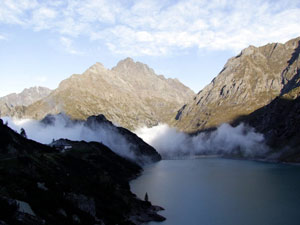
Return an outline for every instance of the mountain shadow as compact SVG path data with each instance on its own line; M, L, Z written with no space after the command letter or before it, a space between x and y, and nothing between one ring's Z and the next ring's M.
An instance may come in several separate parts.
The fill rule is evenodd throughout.
M300 86L300 81L299 83L300 75L300 70L298 67L298 62L297 65L296 70L296 74L292 76L293 77L289 80L286 79L286 74L290 72L291 73L293 73L293 71L289 71L294 63L299 60L300 50L300 41L298 41L298 46L294 51L292 54L291 58L287 61L288 65L284 70L282 73L282 83L284 86L281 91L280 95L283 95L288 92L292 89Z
M259 109L248 115L239 117L231 123L235 126L242 122L250 126L255 128L257 132L263 133L265 137L267 143L275 152L280 153L277 158L281 161L296 162L300 162L300 93L300 88L298 87L284 95L276 98L269 104Z

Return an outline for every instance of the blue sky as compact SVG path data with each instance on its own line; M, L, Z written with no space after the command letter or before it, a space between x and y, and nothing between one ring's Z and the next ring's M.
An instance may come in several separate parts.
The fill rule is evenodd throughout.
M112 68L119 60L129 57L147 64L158 74L162 74L168 77L176 77L185 84L197 92L210 82L223 67L227 59L237 54L244 48L250 45L260 46L272 42L283 42L300 35L300 0L277 1L259 0L184 0L180 1L168 0L69 0L0 0L0 73L1 83L0 96L15 92L21 92L24 88L37 85L49 87L53 89L64 79L75 73L82 73L90 66L96 62L102 62L105 67Z

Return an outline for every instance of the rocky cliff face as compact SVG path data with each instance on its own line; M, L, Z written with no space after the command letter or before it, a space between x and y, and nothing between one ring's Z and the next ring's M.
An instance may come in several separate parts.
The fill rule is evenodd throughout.
M55 114L63 112L75 119L85 119L89 116L94 115L103 114L110 120L126 128L133 129L143 125L151 126L161 122L167 122L181 105L185 104L194 95L191 90L175 79L167 79L162 76L157 76L152 69L146 65L139 62L134 62L132 59L128 58L119 62L116 67L110 70L105 68L101 63L97 63L91 67L81 75L73 75L69 78L61 82L58 88L52 92L49 96L27 107L24 111L21 116L37 119L41 119L50 113Z
M300 37L283 44L275 43L259 47L251 46L245 49L238 55L228 60L223 69L213 81L196 95L192 101L185 105L178 111L172 124L182 130L189 132L193 132L217 126L225 122L230 122L243 115L247 115L260 108L270 103L275 97L283 95L299 85L299 80L300 76L299 71L300 64L299 60L300 46Z
M30 87L32 88L25 89L20 93L19 94L13 93L6 96L0 98L0 116L21 116L24 112L25 106L26 106L30 105L39 100L49 95L51 91L51 90L45 87Z

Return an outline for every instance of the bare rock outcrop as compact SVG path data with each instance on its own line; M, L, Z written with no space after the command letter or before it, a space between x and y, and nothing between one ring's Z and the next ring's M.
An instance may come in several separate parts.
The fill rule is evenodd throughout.
M300 75L299 71L300 65L299 59L300 47L300 37L289 41L284 44L274 43L259 47L251 46L245 49L238 55L228 60L223 69L215 79L195 96L194 99L180 109L174 117L172 124L182 130L189 132L193 132L214 127L226 122L231 122L240 116L247 115L260 108L268 104L277 96L281 96L300 85L299 81Z
M126 58L111 69L106 69L101 63L97 63L92 66L81 75L76 74L61 82L58 88L56 89L48 96L27 107L21 115L23 117L38 119L42 119L48 114L57 114L62 112L70 116L74 119L85 119L90 116L94 115L103 114L111 121L124 127L130 129L134 129L140 126L152 126L162 122L168 122L180 107L194 96L194 93L176 79L166 79L163 75L157 76L153 70L143 63L135 62L130 58Z
M23 115L24 113L25 107L32 104L37 101L47 96L51 93L51 89L44 87L32 87L27 89L25 89L20 93L13 93L0 98L0 116L12 116L19 117Z

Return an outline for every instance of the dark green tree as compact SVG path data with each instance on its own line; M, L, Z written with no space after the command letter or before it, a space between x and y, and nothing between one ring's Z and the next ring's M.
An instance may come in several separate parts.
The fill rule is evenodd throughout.
M146 191L144 199L147 203L149 199L148 200L148 195Z
M20 131L20 135L24 137L25 138L27 138L27 135L24 128L21 128Z

